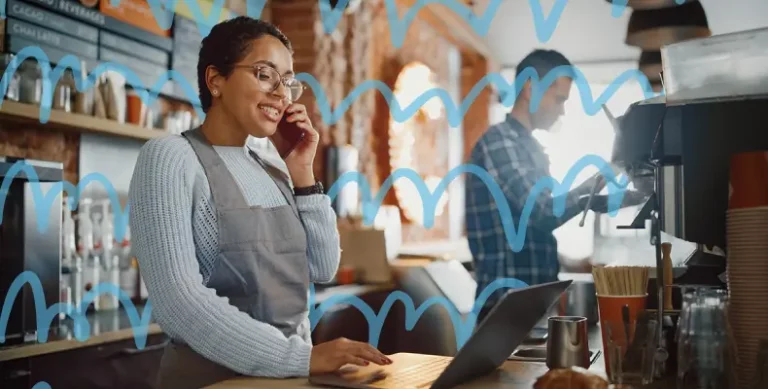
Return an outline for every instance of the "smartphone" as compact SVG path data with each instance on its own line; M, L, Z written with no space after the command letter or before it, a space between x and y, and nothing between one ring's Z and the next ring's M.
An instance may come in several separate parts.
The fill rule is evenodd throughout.
M286 121L288 116L286 113L278 124L276 133L273 135L272 140L281 158L285 158L292 153L304 138L307 133L295 123L290 123Z

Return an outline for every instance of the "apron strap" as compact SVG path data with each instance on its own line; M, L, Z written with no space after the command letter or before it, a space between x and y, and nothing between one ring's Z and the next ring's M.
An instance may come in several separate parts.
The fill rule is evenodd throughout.
M272 178L281 191L296 216L299 217L298 208L296 204L293 192L290 187L290 178L283 171L269 163L257 155L255 151L250 148L248 148L249 153L265 170Z
M201 164L206 174L209 184L214 203L219 207L230 209L248 208L248 204L243 195L239 190L236 181L210 143L203 135L201 126L181 133L181 135L187 139L196 153Z

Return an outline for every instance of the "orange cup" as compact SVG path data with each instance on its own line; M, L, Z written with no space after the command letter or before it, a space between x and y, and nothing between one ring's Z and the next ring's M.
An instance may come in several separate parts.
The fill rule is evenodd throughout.
M610 372L610 358L611 354L608 348L608 343L609 335L607 330L610 325L611 331L610 340L624 350L627 348L625 331L622 330L624 321L622 313L622 306L627 305L629 309L629 338L631 343L634 336L635 330L635 326L639 313L646 310L647 294L639 296L597 296L603 348L603 358L605 362L606 373Z
M730 186L729 209L733 209L750 208L768 206L768 152L764 151L759 151L755 152L746 152L734 154L731 158L730 163Z
M142 120L145 112L145 107L144 103L138 95L134 90L130 90L126 97L126 121L131 124L137 125L141 125Z
M355 268L347 265L341 265L337 272L336 280L338 284L342 285L351 284L355 282Z

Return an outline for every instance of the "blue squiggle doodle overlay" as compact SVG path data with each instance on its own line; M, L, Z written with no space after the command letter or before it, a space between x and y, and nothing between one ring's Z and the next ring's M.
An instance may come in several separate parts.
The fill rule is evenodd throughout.
M498 206L507 239L513 250L518 251L522 248L527 223L534 203L533 199L546 186L550 187L554 195L559 197L571 187L578 173L589 165L595 165L608 180L610 212L615 215L623 197L623 183L615 184L616 176L607 163L598 156L586 156L578 161L569 171L562 185L550 177L540 180L529 195L520 220L521 235L515 227L509 207L500 188L488 173L476 166L462 165L453 169L440 183L434 193L430 193L426 185L414 170L400 169L387 179L379 192L375 201L371 200L370 187L366 179L358 174L345 174L331 188L328 194L333 200L345 183L356 182L363 184L362 192L366 206L363 210L364 219L368 224L372 223L386 193L399 176L411 179L418 189L423 202L425 225L429 227L434 224L434 212L437 201L453 179L465 172L476 174L485 182ZM47 339L47 327L54 316L64 307L75 321L75 336L81 340L88 337L88 324L85 316L69 311L69 304L56 303L52 308L41 306L42 288L36 274L25 271L14 281L6 298L0 318L2 342L5 338L5 330L10 312L11 303L25 283L30 283L35 297L38 321L38 340L44 343ZM47 227L47 215L58 192L65 189L71 194L69 208L75 210L82 183L76 187L68 182L56 186L43 195L33 166L20 161L12 166L0 187L0 210L4 205L10 183L17 174L23 170L32 184L33 196L38 214L38 229L44 232ZM126 307L132 326L148 325L150 304L141 319L128 297L117 286L101 283L84 296L82 306L88 306L99 294L108 293L118 296L122 304ZM128 222L128 210L120 211L120 206L115 189L103 175L95 174L84 178L86 186L91 180L103 182L114 207L116 239L121 242ZM457 343L462 345L468 330L466 326L456 325ZM371 321L371 313L353 302L366 316L372 328L381 328L381 324ZM556 201L553 205L555 215L561 215L564 211L564 202ZM137 347L142 347L146 340L146 329L143 334L137 334ZM411 329L417 319L407 319ZM507 280L497 285L510 287ZM452 319L455 325L460 322L454 315ZM373 336L372 341L378 342L378 336ZM430 300L431 305L438 300ZM316 313L312 318L319 319ZM376 320L383 319L379 314ZM395 299L404 299L396 295Z
M68 196L68 208L72 211L76 211L79 204L80 193L92 182L97 182L103 185L110 200L114 216L114 237L119 242L123 241L128 225L129 210L130 204L126 204L126 209L122 209L117 191L107 177L100 173L90 173L76 186L66 180L54 183L48 191L44 194L39 182L39 178L33 166L21 160L12 165L0 185L0 210L4 210L9 188L12 182L19 173L23 172L31 184L30 188L35 206L38 231L43 234L47 230L49 223L49 216L54 203L61 192L66 192ZM0 225L3 221L4 213L0 211Z
M110 294L117 297L125 309L134 333L134 337L137 347L142 350L145 346L151 317L151 304L147 303L140 318L136 308L127 294L121 290L119 286L109 283L100 283L85 294L81 302L81 312L77 312L71 303L56 303L49 307L45 307L45 298L41 283L36 273L29 271L25 271L17 276L11 285L5 298L0 316L0 344L5 342L7 326L13 302L25 284L29 284L32 290L35 305L37 321L37 340L41 343L47 342L51 321L61 312L66 312L69 317L73 319L74 325L74 334L76 339L82 342L86 341L90 336L90 326L86 314L86 308L102 294Z
M442 304L449 314L454 328L458 348L462 347L470 336L476 323L477 314L489 296L499 288L518 288L527 286L524 282L514 279L500 279L487 286L477 299L466 321L461 320L461 315L449 301L441 296L430 298L416 310L412 299L401 291L389 295L378 315L358 297L337 295L322 303L318 308L314 307L314 285L310 286L310 327L314 329L325 311L335 304L342 303L352 304L364 315L369 326L369 343L377 347L382 327L388 313L395 301L400 300L406 307L406 327L410 331L424 312L434 304ZM75 321L75 337L82 342L88 339L90 332L90 326L84 313L76 313L68 303L57 303L50 307L44 307L45 300L39 278L33 272L24 272L15 279L6 297L0 317L0 343L4 342L11 306L24 284L29 283L32 288L37 312L38 342L46 342L51 321L62 309ZM568 189L572 184L577 173L589 164L596 164L609 182L609 206L613 215L617 212L623 193L616 192L611 183L616 181L614 173L600 157L586 156L570 169L563 184L558 185L554 179L540 181L529 196L521 218L521 227L526 223L532 207L531 196L537 195L543 186L549 184L555 196ZM134 332L134 337L137 348L145 348L151 313L151 302L147 301L141 317L128 296L116 285L102 282L84 296L80 307L88 307L100 294L109 293L117 296L125 309ZM425 184L415 172L402 175L411 179L417 186L423 201L430 199L431 206L425 206L425 223L431 226L434 221L434 211L436 203L452 179L460 173L454 168L441 182L435 192L430 195ZM122 233L127 225L127 208L125 214L119 211L119 204L114 187L104 176L95 176L102 179L113 203L118 209L115 213L116 238L122 242ZM476 167L458 166L480 176L488 186L496 202L509 213L508 206L499 188L488 173ZM4 206L7 187L15 175L24 168L30 180L34 183L37 178L33 167L18 161L6 177L0 190L0 209ZM393 175L387 179L375 202L365 201L368 205L364 210L364 216L368 224L372 223L386 193L397 177ZM36 205L42 201L44 205L36 209L47 208L50 213L50 203L57 197L48 192L44 197L38 184L33 193ZM65 188L75 194L68 205L73 211L77 204L76 199L82 184L77 187L68 183L57 187L54 195ZM345 175L341 180L363 183L363 196L370 201L370 187L364 177ZM516 233L510 217L506 218L502 215L503 224L509 241L521 236ZM333 199L344 184L337 182L331 188L329 195ZM554 212L561 215L564 210L564 204L556 203ZM40 382L34 388L51 388L46 382ZM512 242L513 249L521 243ZM46 222L42 222L44 230L47 226Z
M28 46L19 51L10 62L3 75L1 95L5 96L10 84L7 80L11 79L23 61L34 58L38 62L41 71L42 91L40 106L40 123L46 123L50 117L52 106L54 87L59 81L66 70L70 69L75 74L81 74L81 65L77 56L70 54L63 57L53 70L50 66L51 62L46 53L39 46ZM166 83L172 80L180 84L189 100L201 114L200 101L191 85L184 76L174 70L169 70L162 74L154 85L147 87L134 72L124 65L110 62L102 62L84 79L74 77L76 91L84 92L95 86L96 82L101 75L109 71L117 72L126 79L126 84L134 88L143 102L149 106L154 105L161 89Z
M468 110L485 87L493 84L504 97L502 104L507 107L511 107L526 81L530 80L533 91L531 113L537 110L544 92L560 77L571 77L578 88L585 113L595 115L623 84L633 79L638 80L646 99L657 96L645 75L639 69L630 69L619 75L599 97L593 100L593 94L585 75L575 66L562 66L552 70L541 80L533 68L527 68L510 84L500 73L489 73L477 82L458 107L444 88L432 88L423 93L405 108L401 107L388 85L378 80L368 80L357 86L347 95L336 109L332 110L328 97L318 80L308 73L300 73L295 78L309 85L313 92L323 121L329 125L333 125L344 117L345 113L356 100L370 89L378 90L387 100L392 118L398 122L404 122L418 112L423 105L433 97L441 99L445 107L448 122L452 126L459 126ZM105 62L98 65L85 80L75 77L75 84L77 91L86 91L95 85L97 79L107 71L117 72L124 76L127 84L134 88L143 102L149 106L154 104L163 85L171 80L180 84L188 100L194 105L199 117L204 120L205 114L202 110L199 98L188 80L181 74L174 70L170 70L161 75L156 83L148 88L133 71L120 64ZM42 93L40 109L40 121L45 124L50 117L53 98L53 88L67 69L72 69L74 74L80 74L80 62L76 56L70 54L61 59L55 68L51 69L49 58L40 47L30 46L21 50L13 59L4 73L1 92L5 95L9 86L8 81L25 59L34 58L40 64L42 80Z
M387 297L378 314L359 297L350 295L336 295L332 296L320 304L318 308L314 309L314 284L310 288L310 320L313 331L322 316L334 305L341 304L350 304L359 310L364 316L369 326L369 342L373 347L377 347L385 319L395 302L401 301L406 309L405 315L406 329L410 332L426 310L435 305L442 305L449 314L454 329L457 346L460 349L470 337L476 324L477 316L487 300L496 290L503 288L517 289L527 287L526 283L520 280L512 278L505 278L496 280L487 286L477 298L473 306L473 310L467 315L466 321L462 320L461 314L451 302L442 296L434 296L429 298L416 309L410 296L400 291L394 291Z
M385 0L391 42L395 48L401 48L405 40L407 32L421 9L430 4L439 4L450 9L459 16L481 37L486 36L503 0L491 0L482 15L476 15L470 7L455 0L419 0L407 10L403 18L399 18L400 10L395 0ZM528 0L537 37L543 43L549 41L560 22L568 0L557 0L546 17L540 0ZM224 10L225 0L214 0L208 16L204 16L198 0L183 0L189 9L203 37L207 37L213 26L218 23ZM334 8L330 5L330 0L318 0L321 18L325 33L330 34L335 31L350 0L339 0ZM173 20L172 16L176 11L179 0L147 0L158 27L168 31L172 26ZM267 0L248 0L246 14L254 18L260 18ZM612 17L620 17L628 5L628 0L612 0ZM0 0L0 17L5 18L6 0ZM118 7L121 0L109 0L112 6ZM675 0L679 6L686 0Z
M523 248L529 219L535 205L535 199L545 188L549 188L556 197L553 206L554 216L561 216L565 210L565 197L561 196L570 190L578 174L590 165L597 167L607 181L609 214L615 217L622 201L628 181L626 176L619 180L609 164L599 156L589 154L579 159L569 170L562 184L552 177L544 177L538 181L529 194L520 217L519 225L515 227L512 213L503 191L488 172L476 165L467 164L458 166L450 170L432 194L418 173L414 169L403 168L397 169L384 182L379 190L375 199L372 198L370 185L365 176L358 172L346 172L329 188L328 196L334 200L345 184L358 183L361 187L364 223L372 225L387 193L398 178L409 178L416 187L422 200L424 226L429 229L434 225L436 208L438 201L452 181L462 174L469 173L476 175L485 183L497 206L508 243L513 251L518 252ZM108 193L113 209L116 241L122 242L127 229L130 203L123 211L115 188L106 177L98 173L92 173L86 176L77 187L65 180L52 186L44 195L34 167L23 161L18 161L9 170L0 187L0 209L4 209L8 189L15 176L24 171L30 182L38 220L38 230L42 233L46 231L48 226L48 219L53 203L60 192L65 190L69 196L69 209L75 211L79 202L79 196L83 188L93 181L102 183ZM0 212L0 225L4 216Z
M346 172L329 188L328 195L332 198L336 197L345 184L354 183L360 184L363 207L362 211L365 224L372 225L376 215L387 193L397 179L402 178L410 179L417 189L423 204L423 218L425 228L430 228L434 225L437 203L452 181L463 173L471 173L478 177L487 187L498 209L508 244L514 252L519 252L523 247L527 228L530 216L536 203L536 197L546 188L551 189L553 196L557 196L553 204L553 214L559 217L565 213L565 196L561 196L570 190L578 174L589 165L597 167L607 181L609 215L615 216L620 208L628 181L626 175L619 180L609 164L599 156L588 155L579 159L569 170L562 184L552 177L545 177L537 181L528 196L520 217L519 226L515 227L512 213L503 191L490 174L479 166L467 164L451 169L432 193L418 173L411 169L397 169L386 179L379 190L375 199L371 198L371 188L365 176L358 172Z
M51 323L54 317L62 311L73 319L75 338L81 342L87 341L91 333L86 314L86 307L102 294L110 294L118 297L125 310L134 333L134 339L138 350L145 347L151 318L152 304L148 299L141 315L126 293L121 290L119 286L108 283L101 283L97 285L83 297L81 313L74 311L74 306L68 303L56 303L49 307L45 307L45 297L39 278L34 272L26 271L16 277L5 298L0 316L0 344L5 342L6 332L12 305L25 284L29 284L33 292L37 317L37 340L41 343L47 342ZM395 291L388 296L378 314L359 297L351 295L334 295L315 308L315 285L310 283L309 317L313 331L324 313L336 304L351 304L363 314L369 326L369 343L377 348L384 321L395 301L400 301L406 306L406 329L410 331L425 311L434 305L442 305L448 312L454 327L457 344L460 348L470 336L474 328L480 310L492 293L501 288L521 288L529 285L519 280L508 278L496 280L486 287L476 300L472 311L466 321L462 320L461 314L451 302L442 296L433 297L424 302L417 310L410 296L400 291Z

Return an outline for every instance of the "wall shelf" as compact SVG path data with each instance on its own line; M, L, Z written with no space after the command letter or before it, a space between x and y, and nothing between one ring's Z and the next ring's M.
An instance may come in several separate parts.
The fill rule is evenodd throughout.
M119 123L114 121L81 114L70 113L52 109L48 122L44 124L40 122L40 110L38 106L3 99L0 109L0 117L5 120L9 120L26 124L31 124L43 129L67 131L79 133L94 133L143 140L147 140L163 136L168 133L163 130L153 130L130 124Z

